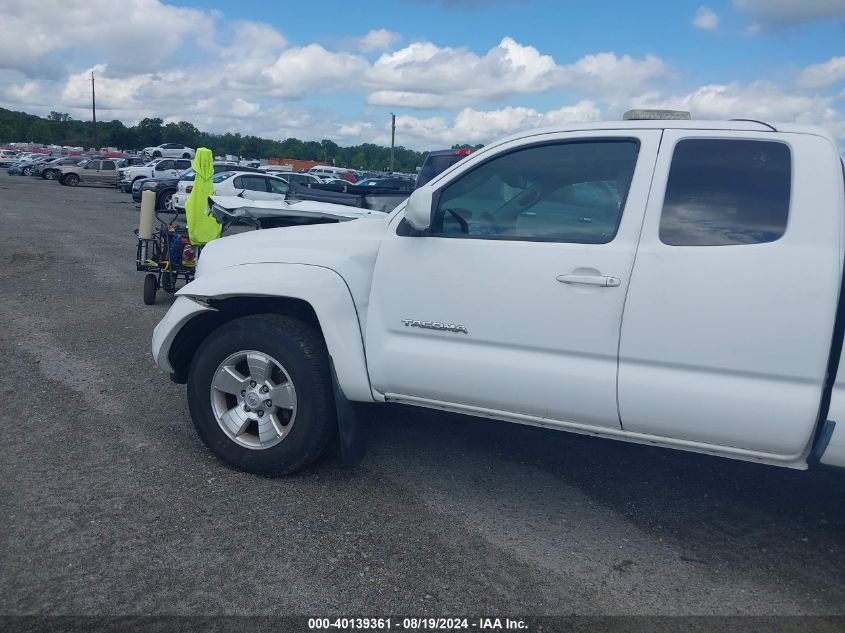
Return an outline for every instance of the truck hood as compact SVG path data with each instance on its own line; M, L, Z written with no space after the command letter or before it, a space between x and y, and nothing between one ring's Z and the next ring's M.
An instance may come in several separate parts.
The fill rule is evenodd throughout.
M249 264L272 263L289 263L319 266L331 269L344 278L361 313L366 313L372 277L379 246L388 224L388 216L381 213L360 216L356 221L256 230L224 237L209 243L202 249L195 276L205 278L222 269ZM190 284L179 293L190 294ZM244 199L238 199L243 205Z
M209 203L210 212L225 228L233 224L241 223L258 227L260 220L274 220L283 221L287 219L293 221L298 219L310 221L342 222L372 215L385 217L382 213L350 206L316 201L291 199L285 200L252 200L236 196L211 196Z

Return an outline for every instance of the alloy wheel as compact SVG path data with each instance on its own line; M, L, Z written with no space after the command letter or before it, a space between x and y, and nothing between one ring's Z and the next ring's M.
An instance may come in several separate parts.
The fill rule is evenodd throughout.
M296 390L288 372L276 359L265 353L253 349L234 353L221 362L213 375L210 390L211 408L218 425L230 440L244 447L257 450L266 449L276 445L287 437L295 421L297 408Z

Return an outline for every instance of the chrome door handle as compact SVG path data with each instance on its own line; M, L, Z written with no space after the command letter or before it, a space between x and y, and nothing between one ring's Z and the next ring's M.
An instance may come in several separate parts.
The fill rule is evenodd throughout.
M621 280L616 277L600 275L586 275L568 274L566 275L559 275L555 278L558 282L570 284L593 285L604 287L616 287L621 284Z

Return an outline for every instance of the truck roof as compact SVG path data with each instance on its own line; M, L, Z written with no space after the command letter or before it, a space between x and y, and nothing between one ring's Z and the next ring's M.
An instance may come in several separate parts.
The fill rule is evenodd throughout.
M550 126L523 131L498 140L482 148L481 152L510 141L553 133L602 130L634 130L657 129L714 130L765 132L778 132L813 135L822 137L828 140L836 147L837 143L830 133L820 127L790 123L773 123L751 120L677 120L658 119L654 120L624 120L574 123L570 124Z

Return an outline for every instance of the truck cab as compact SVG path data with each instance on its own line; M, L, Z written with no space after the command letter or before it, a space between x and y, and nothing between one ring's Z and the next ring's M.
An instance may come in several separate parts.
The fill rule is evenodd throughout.
M153 353L160 367L187 384L191 414L201 438L220 457L252 472L291 472L320 454L340 424L341 439L354 428L351 402L393 402L801 469L819 463L845 467L845 388L837 378L842 342L841 293L845 236L845 189L842 164L833 138L817 128L746 121L699 121L652 118L527 131L482 148L420 187L390 215L333 224L259 231L225 238L204 249L195 281L185 287L153 336Z

